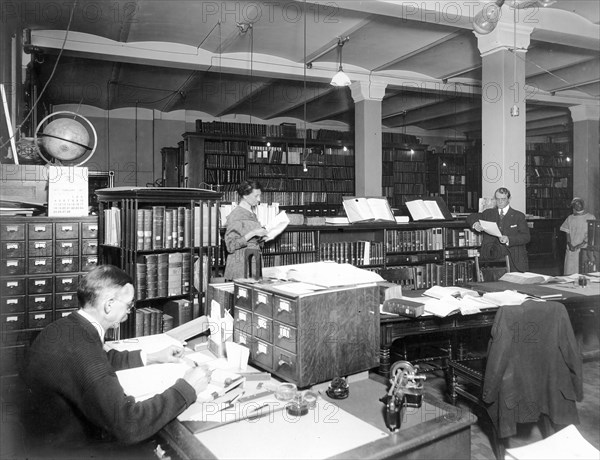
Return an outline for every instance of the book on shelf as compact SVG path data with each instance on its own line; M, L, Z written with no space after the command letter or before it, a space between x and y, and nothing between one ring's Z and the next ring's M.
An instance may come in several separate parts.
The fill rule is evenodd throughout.
M407 200L406 205L414 221L425 220L452 220L453 216L449 211L446 204L441 197L433 197L426 199L419 199L408 201Z
M365 222L388 221L395 222L394 216L388 202L387 198L383 197L343 197L343 206L350 223L361 222Z

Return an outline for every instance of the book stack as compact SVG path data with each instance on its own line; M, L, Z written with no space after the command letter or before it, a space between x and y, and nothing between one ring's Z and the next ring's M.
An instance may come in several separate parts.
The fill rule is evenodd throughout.
M143 336L157 334L163 332L163 312L157 308L151 307L143 307L136 310L135 319L135 336Z
M177 327L187 322L192 320L192 304L189 300L181 299L176 300L171 300L165 303L163 307L163 312L173 318L173 327Z

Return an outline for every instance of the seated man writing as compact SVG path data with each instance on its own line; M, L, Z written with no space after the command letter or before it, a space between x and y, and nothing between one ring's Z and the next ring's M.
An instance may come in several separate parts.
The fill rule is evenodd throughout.
M30 398L25 409L25 418L28 433L33 438L28 440L33 456L49 457L96 458L125 457L124 453L136 451L129 446L148 439L195 401L198 393L207 387L209 380L208 370L201 367L190 368L183 377L161 394L140 402L126 396L114 371L155 363L179 361L184 349L175 346L147 355L140 351L104 351L103 346L105 330L124 321L133 307L134 291L132 278L122 270L111 265L101 265L87 274L80 283L77 293L80 309L52 323L41 332L32 345L24 374Z

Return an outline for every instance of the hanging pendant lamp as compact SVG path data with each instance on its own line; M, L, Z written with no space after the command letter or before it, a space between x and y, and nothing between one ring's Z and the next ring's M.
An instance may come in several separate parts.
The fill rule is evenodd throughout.
M344 73L342 65L342 50L344 45L349 39L349 37L341 38L343 37L338 37L338 45L337 43L339 58L339 66L338 71L333 77L330 83L333 86L337 87L350 86L351 82L350 78Z

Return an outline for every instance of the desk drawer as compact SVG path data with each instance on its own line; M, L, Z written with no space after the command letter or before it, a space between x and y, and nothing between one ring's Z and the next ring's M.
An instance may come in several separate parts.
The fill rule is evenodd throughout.
M79 251L79 244L78 240L55 240L55 252L56 256L69 256L78 255Z
M252 310L252 290L245 287L237 286L237 284L234 288L234 306L250 311Z
M50 257L53 255L52 246L52 240L30 240L28 247L29 248L28 255L30 257Z
M94 239L85 239L83 240L82 241L82 249L81 253L87 255L96 255L98 252L98 241Z
M75 272L79 271L79 257L73 256L66 257L55 257L55 272L58 273Z
M293 326L297 326L297 315L298 305L296 300L286 298L275 295L273 299L273 319Z
M53 298L52 294L38 294L36 295L28 296L28 312L47 310L51 310L53 305L52 298Z
M458 317L455 319L456 323L456 327L462 328L467 327L467 328L482 327L491 326L495 320L496 311L478 314L471 317L467 316Z
M10 279L4 279L0 280L0 295L4 296L25 295L25 280L21 278L19 279L14 278Z
M251 357L255 362L264 367L268 369L273 369L273 347L271 344L264 342L260 340L255 340L251 345Z
M25 328L25 313L16 313L14 314L9 314L5 315L5 314L0 315L1 326L4 331L19 330Z
M266 342L273 343L273 320L264 316L255 314L253 316L252 326L253 336Z
M257 314L271 318L273 317L273 294L258 290L254 289L253 292L253 313Z
M60 275L55 277L55 292L59 293L63 292L67 292L76 291L78 286L79 279L79 275L72 274L74 275Z
M5 241L25 240L25 223L19 223L17 224L2 224L0 227L0 240L4 242Z
M21 258L25 256L25 241L10 241L8 242L3 242L1 252L2 259L13 258Z
M65 222L61 223L55 223L55 231L56 239L78 239L79 235L79 227L78 222Z
M4 314L21 313L25 311L25 296L11 296L9 297L2 297L0 300L0 313Z
M250 311L236 307L234 310L234 330L238 330L243 332L251 336L252 334L252 314Z
M299 381L298 368L298 362L297 355L275 346L273 368L276 374L285 380L294 381Z
M28 274L44 274L53 272L53 259L50 257L36 257L28 259Z
M45 327L50 324L53 320L53 315L52 311L46 311L40 312L29 313L28 318L28 328L37 329L41 329Z
M76 292L72 292L68 293L61 293L55 294L55 309L74 309L78 307L78 301Z
M52 283L53 285L52 275L47 277L40 277L30 278L27 280L28 290L29 295L37 294L52 293Z
M10 259L6 259L1 261L0 268L0 276L15 275L21 275L25 274L25 259L21 258L12 258Z
M28 223L28 235L30 240L52 240L53 232L53 227L52 223Z
M273 327L273 332L274 338L273 342L276 347L282 348L292 353L297 353L297 329L293 327L277 322L274 322Z
M81 261L81 271L86 271L84 272L90 271L98 265L98 257L96 256L84 255L86 256L82 256Z
M81 237L84 238L90 238L97 239L98 237L98 224L96 223L85 223L85 222L81 224Z

